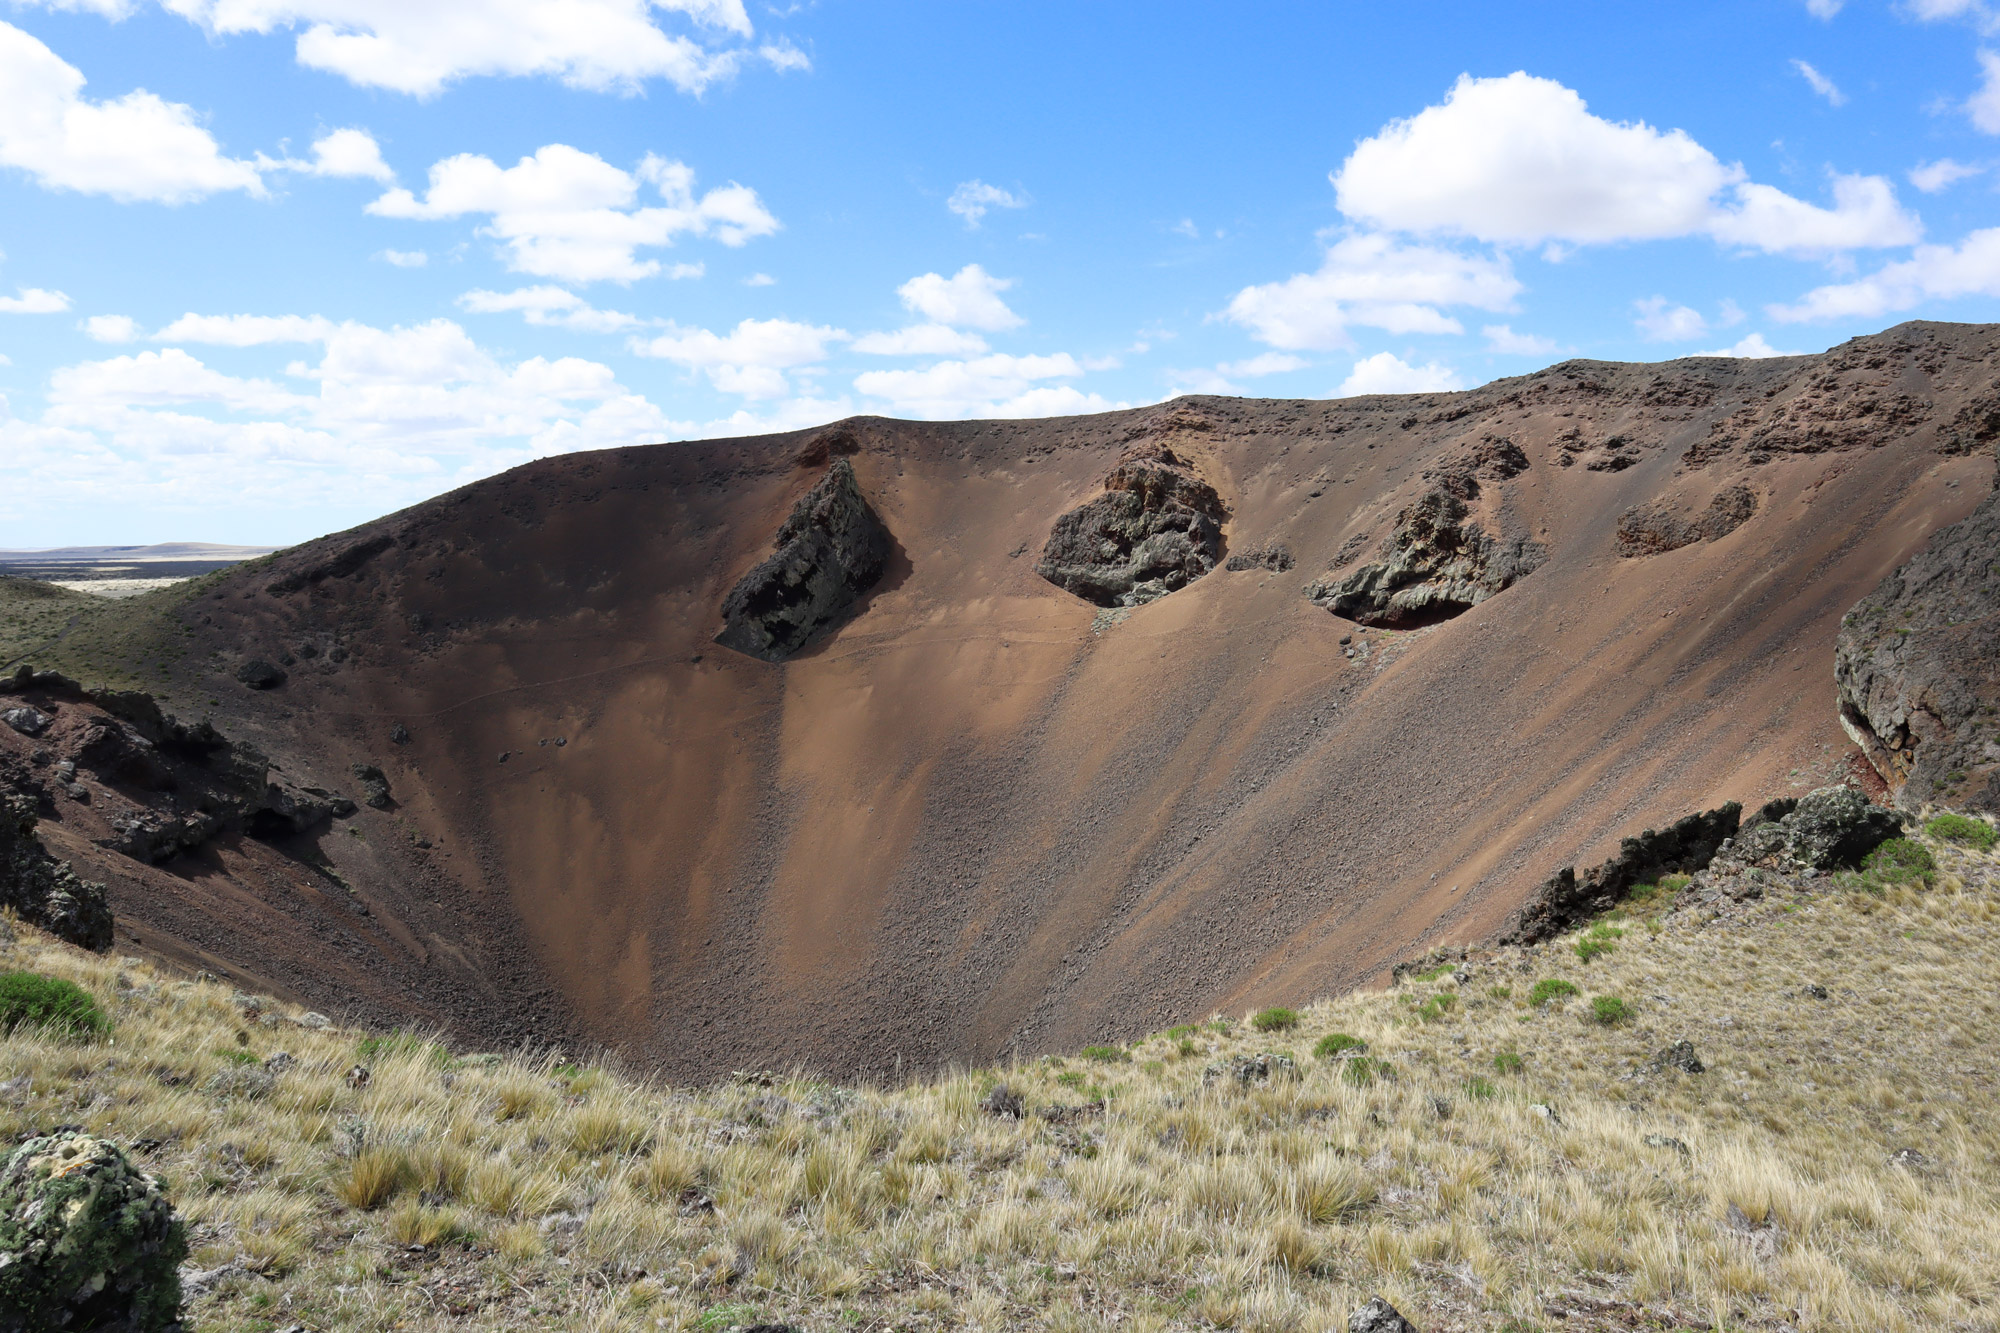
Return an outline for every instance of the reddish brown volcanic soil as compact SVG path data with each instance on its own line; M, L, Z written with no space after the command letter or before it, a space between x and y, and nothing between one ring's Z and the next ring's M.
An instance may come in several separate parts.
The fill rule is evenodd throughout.
M155 870L97 852L61 822L44 825L52 846L112 885L121 936L328 1008L447 1024L468 1044L533 1039L612 1045L679 1078L793 1064L870 1075L1120 1038L1221 1009L1303 1000L1365 981L1422 948L1484 936L1552 869L1609 855L1620 836L1732 798L1748 803L1837 781L1853 754L1835 716L1832 646L1842 613L1990 489L1995 462L1976 428L2000 392L2000 328L1912 323L1817 357L1624 365L1577 361L1465 393L1296 402L1198 398L1084 419L926 424L864 418L824 431L549 458L239 572L186 610L212 672L183 682L222 701L216 724L264 750L294 779L359 795L350 764L380 764L397 801L308 838L372 913L362 917L310 867L245 838ZM1513 441L1529 462L1517 477L1483 483L1473 507L1493 531L1545 543L1546 565L1457 618L1409 633L1366 632L1352 661L1340 641L1356 630L1301 595L1343 549L1370 552L1437 467L1491 436ZM1118 619L1048 584L1032 568L1056 517L1090 498L1125 450L1163 442L1210 481L1229 507L1228 550L1286 542L1297 568L1214 573ZM827 438L848 440L861 489L900 543L889 574L846 625L782 666L715 647L721 601L825 467ZM1618 554L1620 516L1648 504L1691 517L1736 484L1755 492L1757 512L1728 535L1637 558ZM351 655L298 661L282 689L253 694L232 677L245 657L275 658L310 641ZM394 542L358 566L275 596L266 587L382 535Z

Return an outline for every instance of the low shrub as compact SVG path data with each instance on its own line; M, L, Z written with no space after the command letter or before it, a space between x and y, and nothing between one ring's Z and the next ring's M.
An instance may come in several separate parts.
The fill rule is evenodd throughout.
M105 1034L111 1025L90 993L71 982L34 973L14 972L0 975L0 1032L10 1035L21 1027L34 1027L49 1035L85 1040Z
M1344 1051L1353 1050L1364 1053L1367 1049L1367 1042L1345 1033L1335 1032L1322 1037L1314 1048L1314 1055L1321 1060L1336 1058Z
M2000 839L2000 831L1983 821L1965 816L1947 813L1936 816L1925 824L1925 832L1940 840L1972 847L1981 851L1991 851Z
M1252 1027L1259 1032L1270 1032L1288 1030L1296 1026L1299 1021L1299 1015L1295 1010L1284 1007L1271 1007L1257 1013L1251 1020Z
M1538 1009L1553 1000L1572 997L1578 994L1578 989L1573 983L1557 978L1545 978L1535 984L1529 995L1529 1003Z
M1908 839L1896 838L1882 843L1863 860L1861 867L1863 879L1882 886L1919 881L1928 884L1936 869L1936 863L1930 851L1919 843Z
M1619 997L1606 995L1594 997L1591 1002L1590 1011L1591 1021L1601 1025L1610 1026L1629 1020L1635 1012L1632 1006Z

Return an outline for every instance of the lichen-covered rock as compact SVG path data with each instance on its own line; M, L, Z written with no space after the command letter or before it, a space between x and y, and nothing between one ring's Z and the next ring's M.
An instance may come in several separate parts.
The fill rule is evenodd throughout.
M1242 572L1261 568L1273 572L1286 572L1294 567L1295 559L1288 545L1282 541L1270 540L1260 547L1256 547L1230 555L1226 562L1226 568L1233 572Z
M101 952L110 946L113 936L113 920L103 886L77 877L67 862L56 862L33 835L37 820L32 799L0 795L0 906L12 908L27 921L78 947Z
M1441 487L1432 489L1399 514L1380 561L1367 564L1342 577L1322 579L1306 587L1306 597L1334 614L1371 626L1407 628L1429 624L1460 614L1539 569L1546 559L1546 548L1526 538L1497 538L1469 520L1469 509L1460 497Z
M723 601L724 628L716 643L774 663L787 660L840 620L885 571L892 547L891 535L860 492L852 466L845 458L836 458L818 484L799 501L775 538L776 552L742 578Z
M351 771L356 780L361 783L364 803L375 809L387 809L391 803L391 787L380 766L357 764L352 766Z
M1216 490L1187 463L1163 445L1151 444L1124 459L1104 480L1105 493L1058 518L1035 569L1043 578L1086 600L1103 607L1135 607L1181 589L1213 569L1222 552L1221 526L1228 513Z
M1547 940L1618 904L1638 885L1668 873L1691 873L1707 867L1725 841L1738 833L1742 808L1734 801L1712 810L1684 817L1664 830L1646 830L1639 835L1622 839L1619 854L1578 877L1573 867L1565 867L1540 886L1514 915L1495 942L1502 944L1528 945Z
M1819 789L1796 801L1773 802L1747 823L1732 849L1733 856L1746 864L1817 870L1852 868L1879 845L1901 833L1902 817L1875 805L1853 788L1843 786Z
M1378 1295L1350 1315L1347 1327L1350 1333L1418 1333L1416 1327L1385 1299Z
M1621 516L1616 542L1620 555L1631 558L1661 553L1726 536L1755 514L1759 504L1756 493L1744 485L1733 485L1716 494L1705 509L1689 519L1657 506L1639 506Z
M1836 645L1835 670L1842 724L1889 787L1897 806L1913 813L1935 804L2000 814L2000 556L2000 488L1967 518L1935 533L1925 549L1888 577L1845 617Z
M22 1143L0 1170L0 1333L173 1333L181 1328L179 1266L188 1253L184 1229L157 1181L136 1169L114 1143L77 1132L61 1132Z
M1205 1067L1203 1075L1203 1083L1211 1083L1226 1078L1244 1087L1274 1079L1297 1079L1299 1075L1295 1061L1288 1055L1267 1052L1250 1055L1238 1055L1225 1062L1219 1062Z

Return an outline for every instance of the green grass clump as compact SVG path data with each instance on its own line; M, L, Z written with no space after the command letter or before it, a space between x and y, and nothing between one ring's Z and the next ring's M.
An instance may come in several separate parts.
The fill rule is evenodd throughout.
M1581 962L1588 963L1596 958L1613 952L1616 947L1615 941L1623 937L1624 933L1622 929L1600 921L1583 937L1574 942L1573 951Z
M1284 1007L1271 1007L1257 1013L1251 1020L1252 1027L1259 1032L1283 1031L1295 1027L1299 1021L1299 1015L1295 1010Z
M10 1035L22 1026L34 1026L49 1035L88 1039L107 1033L111 1024L89 992L71 982L30 972L0 973L0 1031Z
M1166 1035L1169 1040L1178 1042L1187 1040L1203 1030L1200 1024L1184 1024L1174 1026L1168 1029Z
M1612 1026L1626 1021L1633 1017L1635 1011L1629 1003L1616 996L1603 995L1592 998L1590 1009L1591 1021L1604 1026Z
M1421 973L1413 974L1410 979L1419 983L1434 981L1446 975L1456 971L1457 964L1447 962Z
M366 1036L357 1043L356 1054L359 1063L370 1065L382 1060L402 1055L422 1056L441 1068L451 1063L450 1051L440 1043L429 1041L408 1032L393 1032L387 1034Z
M1962 815L1946 813L1934 817L1925 824L1925 832L1940 840L1969 846L1981 851L1991 851L2000 839L2000 831L1983 821Z
M1415 1008L1416 1017L1423 1022L1434 1022L1443 1018L1453 1011L1457 1004L1457 996L1446 992L1440 992L1432 995Z
M1518 1053L1510 1051L1496 1053L1493 1059L1493 1066L1497 1072L1504 1075L1520 1073L1524 1067L1524 1060Z
M1393 1072L1388 1062L1377 1057L1361 1056L1343 1062L1342 1076L1351 1086L1366 1086L1374 1082L1378 1076L1385 1078L1391 1077Z
M1557 978L1546 978L1537 982L1530 992L1529 1001L1531 1006L1539 1008L1556 999L1572 997L1578 994L1578 989L1573 983Z
M1497 1087L1489 1080L1480 1076L1471 1076L1464 1082L1464 1089L1467 1095L1477 1100L1488 1100L1497 1095Z
M1335 1032L1322 1037L1314 1048L1314 1055L1321 1060L1337 1058L1343 1052L1350 1050L1365 1053L1367 1049L1367 1042L1345 1033Z
M1130 1054L1120 1047L1100 1045L1084 1047L1081 1054L1084 1058L1104 1063L1126 1062L1130 1060Z

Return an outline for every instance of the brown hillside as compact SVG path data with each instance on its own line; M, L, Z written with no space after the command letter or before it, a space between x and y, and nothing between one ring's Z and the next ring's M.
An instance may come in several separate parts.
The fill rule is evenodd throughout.
M1979 437L2000 393L2000 327L1909 324L1821 355L1768 361L1571 362L1477 391L1295 403L1202 397L1084 419L930 424L858 419L819 432L667 445L542 460L377 522L230 573L183 600L171 617L191 650L160 669L175 712L216 700L215 724L267 753L290 782L360 795L353 764L379 765L394 795L278 844L227 834L206 850L149 868L90 845L95 822L158 796L107 790L88 807L58 801L41 830L57 853L108 881L121 934L328 1010L446 1023L468 1042L534 1038L613 1045L680 1077L797 1063L841 1073L884 1073L1131 1035L1216 1009L1313 998L1381 973L1416 950L1490 933L1553 868L1603 858L1620 836L1729 799L1747 803L1836 781L1851 769L1834 702L1833 648L1842 613L1990 490L1991 440ZM1215 569L1134 609L1103 609L1035 572L1053 525L1122 463L1162 453L1221 497L1226 555L1282 543L1297 560ZM773 664L717 646L723 598L771 547L793 504L845 453L867 503L893 534L888 570L854 615L787 663ZM1510 585L1433 603L1364 632L1305 597L1374 560L1401 515L1430 491L1456 495L1475 549L1511 552ZM246 658L292 659L284 685L259 693L237 681ZM1465 559L1453 587L1503 583L1499 556Z

